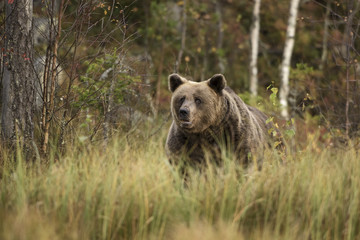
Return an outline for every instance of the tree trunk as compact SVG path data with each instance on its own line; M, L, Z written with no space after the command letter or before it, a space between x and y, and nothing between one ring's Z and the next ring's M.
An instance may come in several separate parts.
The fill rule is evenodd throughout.
M217 41L218 59L218 66L221 74L225 72L225 62L222 49L223 47L224 32L223 25L223 18L221 5L220 0L217 0L216 3L216 12L218 19L217 23L218 27L218 37Z
M114 93L116 78L115 74L116 76L115 70L116 72L116 65L119 64L115 62L112 67L112 74L110 88L109 88L107 96L105 96L105 104L104 102L105 106L106 104L107 101L107 107L106 105L105 107L104 119L103 126L104 148L107 148L108 144L109 135L111 135L110 123L111 113L113 107L114 99L113 97Z
M78 78L77 67L79 65L77 57L79 50L82 28L86 26L83 20L85 18L80 18L80 20L75 28L75 38L73 42L73 46L71 60L69 78L69 83L67 84L65 96L64 103L63 102L64 111L61 118L60 129L59 143L60 148L64 150L65 142L65 132L68 125L75 117L76 113L72 116L68 117L70 110L71 100L72 88L74 85L76 79ZM77 11L85 6L82 3L78 6ZM89 14L84 16L86 16L90 18ZM68 3L67 1L66 7Z
M208 67L208 59L209 45L208 40L209 42L208 34L206 31L203 37L204 39L204 53L201 72L200 81L204 81L206 78L206 74L209 74L207 73Z
M260 10L261 0L255 0L255 3L253 11L253 20L251 30L251 51L250 72L250 91L253 96L257 96L258 92L258 78L257 76L258 72L257 65L258 49L259 43L260 21Z
M150 1L143 1L143 5L145 13L145 34L144 38L145 42L145 71L143 75L144 81L146 85L150 87L151 85L150 75L151 73L150 68L152 64L152 60L151 55L149 49L149 38L148 33L149 29L150 9ZM150 94L150 90L146 92L145 96L149 104L152 115L154 119L157 114L157 110L154 104L154 102Z
M347 14L348 12L347 18L344 36L344 42L346 45L346 53L345 58L346 70L346 93L345 116L346 121L345 125L346 137L349 138L350 130L352 126L352 122L349 115L350 105L353 101L351 89L356 87L351 85L350 80L350 69L354 63L354 60L351 53L355 48L354 45L354 41L356 38L356 34L354 34L353 24L354 20L354 16L358 13L358 2L354 10L354 2L355 1L351 0L347 2ZM354 71L354 72L356 76L356 71Z
M5 44L4 65L5 63L2 93L2 120L1 124L2 134L2 139L6 142L12 144L18 139L20 140L20 146L24 146L28 150L32 147L34 126L33 121L35 94L35 73L32 66L33 47L32 38L32 24L33 2L28 0L18 0L13 2L9 1L4 2L6 6L5 39Z
M324 27L323 40L322 53L321 60L319 68L321 70L323 70L324 66L326 63L327 56L328 50L328 42L329 28L329 24L330 20L329 17L331 10L331 0L328 0L327 3L326 8L326 12L324 22Z
M283 59L281 67L281 87L279 96L280 100L281 110L281 114L285 119L289 119L288 104L287 100L289 93L289 79L291 59L295 39L296 25L296 21L300 0L291 0L290 9L290 14L289 16L287 30L285 44L283 55Z
M186 0L184 0L183 6L182 17L181 32L182 30L181 37L181 47L178 54L178 58L176 64L176 72L178 72L181 64L183 54L185 49L186 39L187 20L186 5Z
M60 38L61 30L62 11L64 3L64 0L61 0L59 10L57 24L54 21L54 15L56 7L56 1L52 0L51 20L50 41L49 47L50 51L50 58L46 60L49 65L44 67L49 71L45 71L44 79L44 101L43 114L46 113L43 116L43 133L44 135L42 147L42 151L45 155L47 152L47 147L49 140L49 133L50 123L53 118L54 110L55 87L58 64L57 65L58 51L58 46ZM53 36L54 32L57 35ZM48 90L48 86L50 87ZM47 91L50 90L50 92Z
M164 54L165 48L165 44L164 37L163 37L160 44L161 44L161 48L160 59L157 71L158 77L157 75L156 92L156 102L155 100L157 110L159 110L160 101L161 93L161 85L163 78L162 74L163 72L164 63L165 53Z

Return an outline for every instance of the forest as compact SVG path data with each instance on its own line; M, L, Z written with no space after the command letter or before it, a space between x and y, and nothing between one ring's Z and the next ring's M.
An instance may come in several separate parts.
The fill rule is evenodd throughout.
M360 239L360 0L127 0L5 0L0 2L0 115L0 239L330 239ZM193 81L202 82L219 73L225 76L227 83L245 103L264 112L273 126L266 134L280 133L287 152L280 156L274 146L266 150L261 171L251 171L230 155L222 155L222 164L216 164L209 159L201 169L188 168L185 178L181 168L171 163L166 155L165 144L173 116L170 111L172 93L169 89L168 78L174 72Z

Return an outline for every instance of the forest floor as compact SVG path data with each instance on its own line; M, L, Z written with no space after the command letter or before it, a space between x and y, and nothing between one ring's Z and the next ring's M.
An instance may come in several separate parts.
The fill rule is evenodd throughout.
M344 150L332 148L314 150L309 142L309 147L288 156L285 164L280 164L277 155L268 151L262 171L247 171L230 159L225 159L222 167L209 166L201 172L191 170L185 183L179 171L168 163L164 149L166 128L147 139L135 140L130 143L128 138L119 136L110 141L106 149L101 145L79 143L68 146L65 154L57 158L56 149L47 164L27 163L21 158L15 163L6 160L5 152L1 153L4 160L0 166L0 239L191 239L360 239L360 168L359 153L353 149Z

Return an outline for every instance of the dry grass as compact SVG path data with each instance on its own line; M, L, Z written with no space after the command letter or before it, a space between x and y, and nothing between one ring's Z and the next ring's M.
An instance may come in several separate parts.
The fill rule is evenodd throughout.
M51 161L48 166L37 164L25 164L21 160L14 164L5 159L0 170L0 239L177 239L360 239L360 157L354 149L345 150L327 149L317 153L309 149L290 158L285 165L278 164L277 158L271 154L267 154L266 163L261 172L247 172L231 160L226 160L223 168L209 166L204 172L190 171L186 185L178 172L169 165L164 153L165 131L145 142L127 144L126 140L119 137L104 150L99 146L78 144L69 148L66 155L55 163Z

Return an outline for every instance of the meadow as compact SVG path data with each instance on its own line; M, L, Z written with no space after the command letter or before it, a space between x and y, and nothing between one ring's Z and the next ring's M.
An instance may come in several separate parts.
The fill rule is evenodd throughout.
M102 144L77 143L69 145L64 155L57 155L54 148L48 163L27 162L19 155L16 162L10 161L11 157L8 152L3 151L0 172L0 239L188 239L360 239L360 168L359 153L354 149L327 148L317 152L310 143L302 150L288 156L284 164L280 164L277 155L271 152L266 152L266 158L262 171L247 171L230 158L226 158L222 167L210 165L202 171L189 170L189 175L185 182L179 171L168 163L164 150L164 144L167 130L165 126L161 131L145 139L131 141L123 136L114 137L105 149Z

